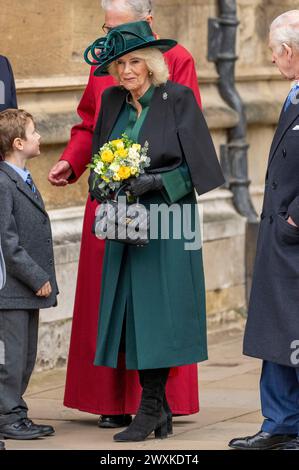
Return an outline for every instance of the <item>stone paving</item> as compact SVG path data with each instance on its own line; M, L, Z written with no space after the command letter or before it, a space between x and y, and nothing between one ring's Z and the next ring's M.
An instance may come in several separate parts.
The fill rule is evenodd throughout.
M65 370L61 369L34 374L29 388L26 397L30 410L30 417L38 423L47 423L53 425L56 431L55 435L47 438L30 441L20 441L6 440L6 449L73 450L168 450L219 450L228 449L227 444L231 438L246 435L253 434L258 431L262 420L260 412L259 391L260 361L242 356L242 331L231 330L228 334L221 334L210 340L209 355L209 361L199 365L199 377L201 412L194 416L174 418L174 435L164 440L147 439L146 442L125 444L114 443L112 438L116 430L103 430L97 427L97 416L66 408L62 405L65 377Z

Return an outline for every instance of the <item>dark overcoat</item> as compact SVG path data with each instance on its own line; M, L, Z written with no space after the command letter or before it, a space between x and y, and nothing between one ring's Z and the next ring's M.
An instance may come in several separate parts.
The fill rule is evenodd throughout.
M290 215L299 227L299 105L291 104L286 111L282 111L271 148L266 175L264 200L259 232L255 264L248 316L244 341L244 354L288 366L295 366L291 356L294 352L294 341L299 340L299 228L293 226L286 221Z
M7 58L0 55L0 112L8 108L17 108L17 104L15 84L14 78L11 66Z
M117 242L106 242L99 322L99 329L95 365L116 367L125 309L126 313L126 365L128 369L142 369L177 366L199 362L207 359L205 293L201 245L193 250L185 250L186 237L176 239L170 227L169 239L151 239L146 247L129 247ZM156 87L149 110L139 134L139 143L143 144L148 140L151 165L148 171L158 172L162 174L166 195L160 191L145 193L139 201L148 208L154 204L177 203L181 210L185 204L191 207L190 228L199 230L196 198L194 188L201 194L223 184L223 177L207 126L191 89L169 82L164 86ZM95 132L93 151L97 151L108 140L126 97L126 92L116 86L104 92L101 112ZM190 176L185 174L183 169L186 162L192 179L190 186Z
M8 108L17 108L16 90L15 85L14 78L11 66L7 58L0 55L0 112ZM6 279L6 271L4 259L2 252L1 243L0 239L0 289L4 286Z
M0 229L1 243L7 271L6 285L0 292L0 310L33 309L46 308L56 305L56 298L58 291L55 274L54 261L50 220L39 192L33 193L30 188L17 173L9 166L1 160L0 165ZM36 296L36 292L49 280L52 287L52 293L48 298Z

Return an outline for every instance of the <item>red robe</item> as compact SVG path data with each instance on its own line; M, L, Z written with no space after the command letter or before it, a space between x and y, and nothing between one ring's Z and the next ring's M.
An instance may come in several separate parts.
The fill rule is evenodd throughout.
M92 413L108 415L119 414L135 414L138 408L141 389L136 371L126 371L124 358L121 354L118 369L94 366L94 362L97 335L100 291L105 242L100 240L90 233L97 203L88 197L84 219L72 329L68 363L64 405L73 408ZM93 132L101 105L101 94L106 88L115 84L111 76L97 78L93 75L94 67L92 67L88 83L78 108L78 113L82 120L81 124L75 125L72 130L70 141L60 159L69 162L73 169L75 178L72 183L76 181L86 169L86 165L90 162ZM199 412L197 364L179 367L171 370L166 389L169 404L174 414L191 414ZM178 45L165 54L170 70L170 79L192 88L199 104L201 103L198 85L193 58L182 46Z

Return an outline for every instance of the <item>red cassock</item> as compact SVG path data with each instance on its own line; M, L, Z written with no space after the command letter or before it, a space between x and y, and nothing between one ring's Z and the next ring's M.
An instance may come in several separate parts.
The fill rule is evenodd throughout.
M98 327L98 322L100 291L105 243L96 238L91 232L97 204L88 198L85 213L84 219L72 329L68 363L64 405L73 408L92 413L108 415L119 414L135 414L139 405L141 391L137 371L126 371L124 357L120 354L119 367L115 369L93 365ZM74 126L71 133L71 139L60 159L69 162L76 177L72 182L76 181L86 169L86 165L90 162L92 145L92 137L101 104L101 94L106 88L115 84L112 77L94 77L92 67L88 83L78 108L78 113L82 120L81 124ZM174 414L190 414L199 412L197 365L193 364L172 369L166 388L167 399ZM178 45L165 54L169 67L171 80L192 88L198 102L201 106L200 96L193 58L182 46Z

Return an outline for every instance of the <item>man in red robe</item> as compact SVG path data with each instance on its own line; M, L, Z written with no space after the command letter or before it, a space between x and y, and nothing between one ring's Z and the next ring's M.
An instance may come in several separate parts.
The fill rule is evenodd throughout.
M126 371L124 357L120 354L118 369L93 366L96 343L102 268L105 244L91 233L97 203L88 197L84 219L73 320L64 402L65 406L100 415L99 426L104 427L126 426L130 423L131 415L136 413L140 401L141 389L136 371ZM72 128L70 140L58 163L53 167L49 174L49 180L53 185L62 186L76 182L86 169L91 157L93 132L98 116L101 104L101 95L105 89L115 84L112 77L97 77L93 75L95 67L92 66L88 83L78 107L78 113L82 122ZM167 399L174 415L187 415L199 412L197 364L175 368L171 371L166 390ZM152 0L101 0L105 13L105 23L103 28L106 33L114 26L134 21L147 20L152 27ZM193 57L182 46L178 45L164 55L169 66L171 80L191 88L200 106L201 104L198 84Z

